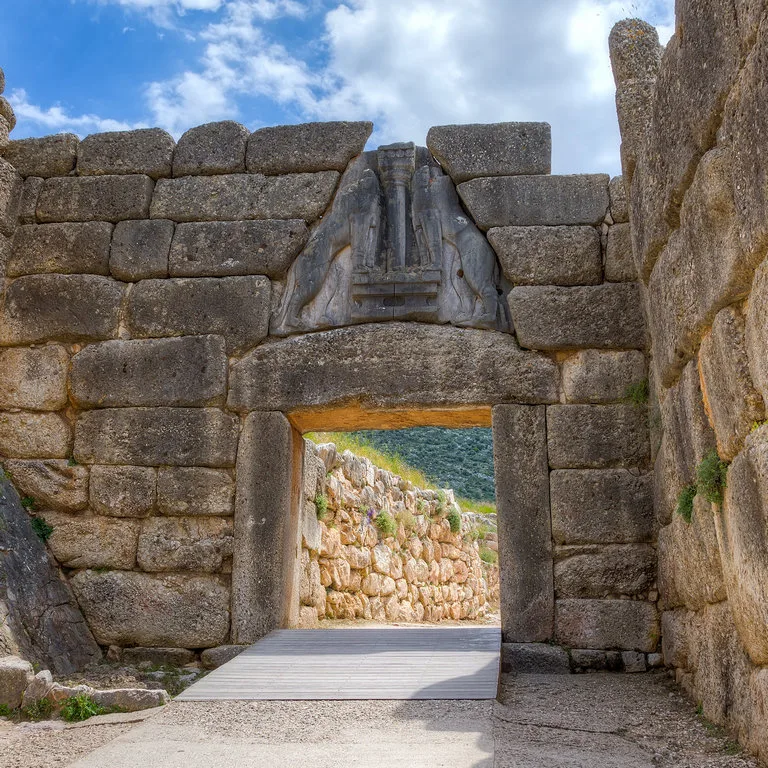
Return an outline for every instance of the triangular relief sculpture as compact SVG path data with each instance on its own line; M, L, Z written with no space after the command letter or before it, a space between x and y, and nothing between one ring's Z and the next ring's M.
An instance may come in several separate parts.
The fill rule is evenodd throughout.
M484 235L462 209L454 184L426 150L411 143L380 147L376 152L365 152L349 166L342 179L330 211L315 227L307 244L289 270L281 299L272 319L271 334L282 336L369 322L404 320L450 324L457 326L510 331L510 322L495 252Z

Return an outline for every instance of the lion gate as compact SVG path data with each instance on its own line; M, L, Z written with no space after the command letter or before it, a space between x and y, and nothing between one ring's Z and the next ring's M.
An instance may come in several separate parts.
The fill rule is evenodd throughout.
M1 165L3 284L0 321L0 454L15 484L53 528L49 541L99 645L205 648L252 641L296 619L304 431L415 426L493 426L495 444L503 637L508 644L554 641L573 649L581 666L604 666L624 651L626 664L644 665L659 643L649 437L645 404L646 340L640 292L634 276L622 180L600 175L550 176L550 127L543 123L433 127L424 148L404 143L363 152L373 126L367 123L321 123L249 131L234 122L192 128L178 141L155 129L77 137L66 135L10 142Z

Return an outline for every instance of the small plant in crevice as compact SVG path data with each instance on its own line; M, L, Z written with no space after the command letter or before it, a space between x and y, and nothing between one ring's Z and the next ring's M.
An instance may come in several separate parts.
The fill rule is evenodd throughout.
M395 519L398 524L402 524L407 531L411 531L415 530L417 524L414 516L408 509L404 509L397 512L395 516Z
M639 407L643 406L648 403L650 392L648 380L644 379L627 387L624 394L624 401Z
M328 509L329 501L327 496L322 493L318 493L315 498L314 502L316 507L316 511L317 519L322 521L326 519L328 515Z
M60 711L62 718L67 722L78 722L89 719L94 716L105 714L107 710L95 702L92 697L85 693L81 693L68 698L62 703Z
M69 467L78 466L79 464L76 459L72 456L71 455L68 459L67 464Z
M0 717L4 717L6 718L13 719L18 716L18 710L12 709L9 705L5 704L0 704Z
M388 537L394 536L397 530L397 525L393 517L387 511L381 511L375 518L374 523L376 527L383 536Z
M23 708L22 711L23 716L32 721L38 721L48 719L50 718L53 711L53 704L49 699L43 698Z
M36 502L34 498L29 496L25 496L20 499L21 506L28 511L33 511L36 507Z
M697 492L710 502L718 505L722 504L726 483L728 464L721 460L717 451L714 449L706 455L697 468Z
M696 486L691 485L684 488L679 495L677 505L676 512L682 517L685 522L689 524L692 522L693 514L693 507L694 499L697 493Z
M451 532L455 534L460 532L462 523L461 515L459 511L455 506L447 513L446 518L449 523Z
M479 551L479 556L482 561L488 564L492 565L496 565L498 561L498 553L488 547L482 546Z
M31 526L36 535L44 542L48 541L54 530L54 528L47 521L39 517L33 517L31 520Z
M426 510L427 506L426 501L422 498L418 498L416 504L417 514L423 514Z

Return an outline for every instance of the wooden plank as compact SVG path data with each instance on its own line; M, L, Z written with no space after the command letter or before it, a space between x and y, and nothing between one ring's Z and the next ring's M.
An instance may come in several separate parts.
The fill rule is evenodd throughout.
M487 627L451 628L358 628L331 630L276 630L238 656L184 691L176 699L186 701L207 700L327 700L376 699L494 699L497 692L501 636L499 628Z

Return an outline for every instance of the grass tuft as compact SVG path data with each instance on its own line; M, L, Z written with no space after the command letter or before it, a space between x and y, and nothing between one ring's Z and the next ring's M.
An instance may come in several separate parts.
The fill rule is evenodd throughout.
M721 460L716 450L714 449L706 455L697 468L697 492L710 502L718 505L722 504L724 491L726 487L728 464Z
M48 540L55 529L49 523L42 518L38 517L33 517L31 520L31 527L38 537L44 542Z
M624 400L638 407L645 406L648 402L650 393L648 379L643 380L632 384L625 389Z
M328 497L324 494L318 493L315 498L314 502L316 507L316 511L317 519L321 521L326 519L328 515L328 510L329 502Z
M455 534L459 533L461 530L462 522L461 515L458 509L454 506L450 510L446 516L449 523L451 532Z
M81 693L74 696L67 698L62 704L60 712L63 719L67 722L80 722L88 719L94 716L105 714L107 710L96 703L90 695Z
M386 511L379 512L374 521L375 524L380 533L385 537L389 537L394 536L397 530L397 525L393 517Z
M694 499L697 493L696 485L690 485L683 489L679 496L676 511L683 519L686 523L690 524L692 522L693 512L693 507Z
M487 547L481 547L479 551L479 556L482 561L488 564L492 565L496 565L498 562L498 553L495 551Z

